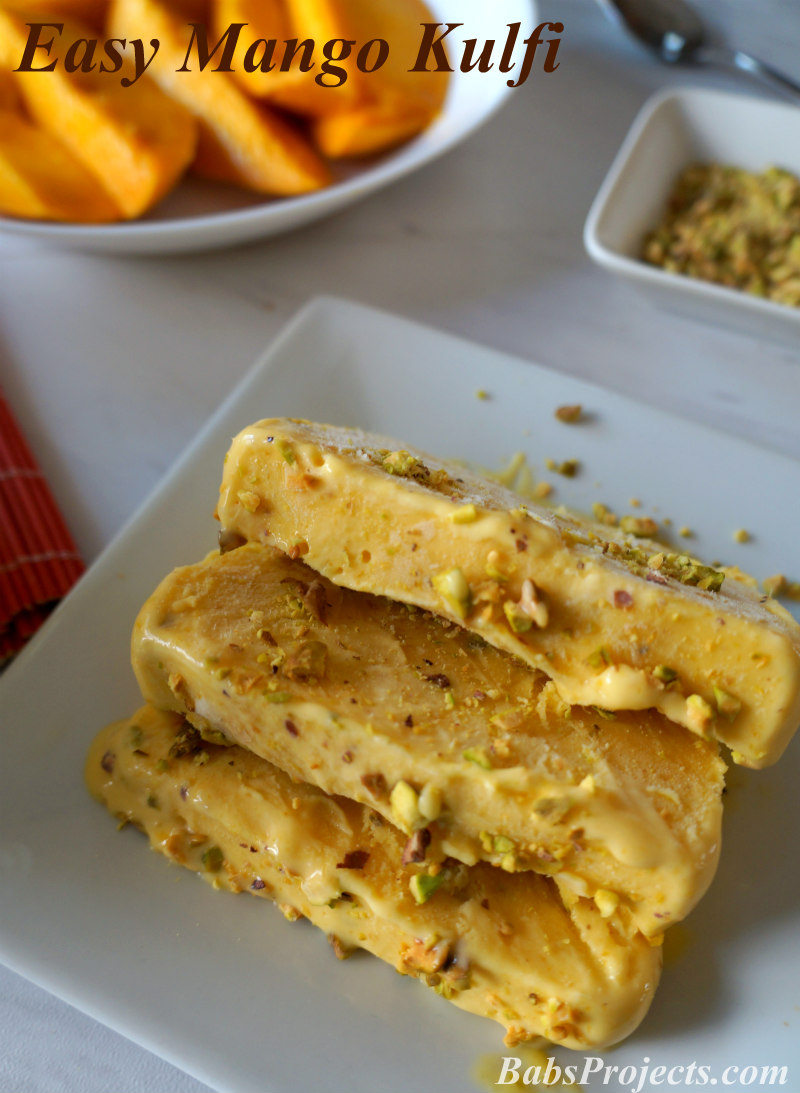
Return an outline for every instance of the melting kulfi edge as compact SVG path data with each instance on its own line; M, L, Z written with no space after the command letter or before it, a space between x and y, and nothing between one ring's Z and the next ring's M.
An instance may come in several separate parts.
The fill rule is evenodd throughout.
M368 805L405 833L409 854L430 865L450 857L471 865L482 859L510 873L531 870L557 877L560 888L591 899L606 913L619 907L621 917L651 937L686 915L707 888L718 862L725 768L715 743L694 737L653 711L619 713L568 707L545 676L447 619L379 597L343 589L275 549L250 543L169 574L143 607L133 630L132 660L142 694L153 706L179 711L208 738L229 739L272 762L293 777Z
M242 749L205 742L179 716L145 707L130 719L107 727L94 741L87 759L86 776L90 791L118 818L144 830L153 848L199 874L214 887L273 899L290 920L305 916L328 935L338 956L363 947L405 974L412 975L461 1008L496 1020L505 1028L508 1045L540 1037L577 1049L604 1046L630 1034L645 1014L660 976L660 951L639 935L630 938L613 913L605 918L591 900L560 898L552 879L533 873L511 875L482 863L469 868L449 859L435 865L401 864L406 837L371 808L294 781L266 761Z
M228 452L217 510L223 543L251 540L275 546L342 586L377 593L444 615L548 675L566 703L614 711L654 709L701 736L725 742L737 763L760 768L778 759L800 721L800 627L780 605L761 596L747 581L646 541L526 502L505 488L431 456L364 432L287 419L262 420L238 434Z

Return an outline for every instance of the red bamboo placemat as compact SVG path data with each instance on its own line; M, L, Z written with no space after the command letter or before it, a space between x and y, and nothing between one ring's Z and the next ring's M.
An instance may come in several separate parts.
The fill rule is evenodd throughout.
M3 394L0 389L0 666L18 652L81 575L85 568L48 485L19 427Z

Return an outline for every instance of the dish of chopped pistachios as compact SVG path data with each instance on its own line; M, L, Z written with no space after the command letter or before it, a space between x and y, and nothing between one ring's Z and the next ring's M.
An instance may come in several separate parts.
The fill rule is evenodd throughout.
M788 171L773 166L757 174L734 166L712 163L692 164L680 174L671 193L662 222L645 238L642 257L662 269L730 287L792 307L800 306L800 180Z

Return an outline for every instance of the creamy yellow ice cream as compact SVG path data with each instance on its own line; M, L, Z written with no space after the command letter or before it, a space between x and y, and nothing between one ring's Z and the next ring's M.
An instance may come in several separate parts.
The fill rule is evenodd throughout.
M287 419L262 420L239 434L227 455L218 507L224 543L252 540L276 546L339 585L383 595L445 615L550 676L566 703L615 710L655 709L701 736L717 738L732 749L735 762L758 768L777 760L800 721L800 626L778 605L761 596L746 582L650 543L521 501L517 495L453 465L364 432Z
M242 749L203 743L176 715L143 708L132 718L103 729L92 745L86 764L87 785L112 814L145 830L153 848L198 873L215 887L262 896L275 901L289 919L305 916L329 936L339 956L359 946L422 981L461 1008L497 1020L505 1029L509 1045L542 1036L568 1047L582 1049L611 1043L632 1032L647 1010L660 974L660 951L640 936L627 937L613 914L604 918L592 901L576 899L564 904L551 879L534 873L511 875L482 863L470 868L447 861L438 873L418 864L401 865L406 837L368 807L296 783L267 762Z
M557 876L560 887L630 912L637 928L654 936L689 912L711 880L719 854L724 768L715 742L703 741L652 711L618 713L567 707L547 677L446 619L381 598L340 588L275 549L250 543L169 574L143 607L133 630L132 660L143 697L158 708L177 710L208 735L217 732L275 764L294 777L369 805L411 838L425 838L424 861L431 862L450 856L468 864L484 859L510 873L530 869Z

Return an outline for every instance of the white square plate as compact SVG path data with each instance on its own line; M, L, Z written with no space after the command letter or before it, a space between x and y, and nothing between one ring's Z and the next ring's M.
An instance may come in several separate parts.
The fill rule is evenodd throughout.
M187 178L149 214L134 221L104 225L61 224L0 217L0 231L31 237L55 246L119 254L164 254L202 250L248 242L290 231L340 210L427 164L461 142L491 117L512 92L506 81L516 79L524 47L522 41L536 27L536 0L505 0L501 18L496 8L479 0L459 0L456 13L441 0L428 0L434 16L442 21L460 21L463 25L446 40L450 43L476 36L477 40L500 39L495 49L500 54L509 22L521 22L521 32L512 57L517 67L510 75L495 68L488 72L462 72L458 67L459 53L453 52L453 71L444 107L433 123L417 137L387 153L355 163L334 165L334 182L321 190L303 196L270 199L239 188Z
M484 1088L473 1075L479 1056L493 1051L499 1076L502 1047L499 1026L461 1013L424 987L363 954L339 964L322 935L302 923L290 924L263 901L217 892L147 849L143 836L130 828L122 832L84 789L82 771L87 745L99 727L136 709L139 701L129 665L129 634L138 607L172 566L197 560L216 544L213 511L224 452L236 431L260 416L291 415L364 426L434 451L497 467L522 448L542 474L545 459L580 458L583 470L572 480L554 477L558 500L586 508L598 499L621 511L638 495L642 509L696 529L693 545L706 556L739 561L762 576L797 566L800 509L774 501L798 496L800 464L652 410L591 385L356 305L324 298L307 306L222 407L169 475L0 681L0 959L19 972L219 1090L453 1092ZM800 1084L798 1017L800 878L793 862L800 831L796 800L800 769L795 746L775 769L733 775L722 865L711 891L685 926L675 927L661 989L641 1030L607 1057L608 1065L708 1066L721 1083L724 1067L780 1065ZM555 406L578 402L587 410L586 422L568 427L553 420ZM599 1075L582 1088L612 1091L628 1087ZM755 533L750 544L733 544L732 531L743 524ZM561 1063L582 1058L559 1051Z
M702 320L726 326L760 337L788 342L796 349L800 338L800 310L684 275L669 273L643 261L640 256L644 236L661 221L669 195L682 169L693 163L722 163L759 173L771 166L779 166L800 177L800 108L772 100L703 89L686 88L658 93L645 103L612 165L588 215L584 231L585 246L592 259L607 270L633 283L657 304Z

